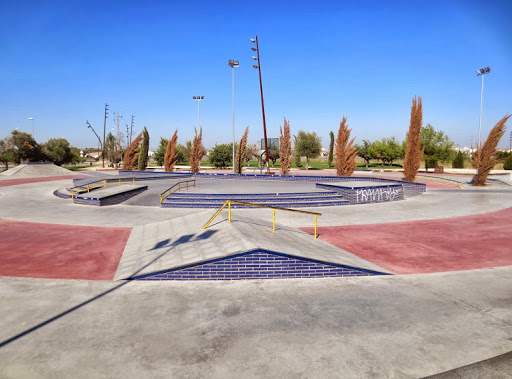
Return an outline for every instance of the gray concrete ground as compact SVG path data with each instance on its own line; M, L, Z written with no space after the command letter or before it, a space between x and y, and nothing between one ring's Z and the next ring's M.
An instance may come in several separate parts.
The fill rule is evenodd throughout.
M511 305L512 269L508 267L460 273L335 279L217 282L101 282L0 278L0 290L2 326L0 340L7 341L0 349L0 372L2 377L68 377L83 378L140 377L144 378L189 377L237 378L241 377L416 378L449 370L512 351L512 312ZM510 373L504 372L502 378L510 377Z
M259 280L228 282L121 282L0 278L0 378L90 377L331 377L357 378L376 377L414 378L437 374L498 356L512 351L512 266L471 271L417 275L348 278ZM163 254L166 246L182 233L201 235L200 226L214 214L215 210L165 209L122 204L103 208L76 205L52 195L53 190L69 185L70 181L57 181L0 188L0 218L64 224L109 226L134 226L117 276L146 266L144 253L156 246ZM504 184L480 189L466 187L462 190L436 190L399 202L320 209L319 225L350 225L440 218L484 213L512 206L512 189ZM210 230L211 247L200 245L179 256L188 262L222 250L264 244L274 250L289 246L297 251L314 250L320 242L294 228L313 225L312 217L277 212L278 231L271 231L271 210L233 210L233 224L226 223L227 214L222 214ZM338 251L340 260L360 259ZM510 378L512 370L500 372L500 377ZM218 185L233 186L228 180Z

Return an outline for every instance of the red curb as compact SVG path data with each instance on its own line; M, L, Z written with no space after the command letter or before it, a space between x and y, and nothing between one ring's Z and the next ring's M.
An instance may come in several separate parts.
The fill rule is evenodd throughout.
M410 274L465 270L512 265L512 235L510 231L510 221L512 217L512 208L484 214L443 219L407 222L350 226L318 227L319 238L397 274ZM313 234L313 228L300 228L309 233Z
M0 187L4 187L18 185L34 183L42 182L53 181L68 179L73 180L71 179L87 178L91 176L85 175L65 175L63 176L44 177L32 178L28 178L10 179L0 180Z
M101 227L62 225L39 223L23 222L0 219L0 239L2 246L0 250L0 276L71 279L102 280L109 280L113 279L126 244L131 231L131 227Z

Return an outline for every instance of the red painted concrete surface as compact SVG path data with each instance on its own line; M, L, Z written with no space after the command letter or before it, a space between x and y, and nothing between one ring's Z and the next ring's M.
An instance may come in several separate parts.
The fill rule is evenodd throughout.
M434 220L349 226L318 227L319 238L397 274L410 274L465 270L512 265L512 235L511 231L512 208L484 214ZM314 228L301 228L312 234Z
M117 268L125 246L131 231L131 227L100 227L63 225L15 221L0 219L0 276L100 280L112 280Z
M28 178L8 179L0 180L0 187L5 187L9 186L26 184L42 182L61 180L70 179L68 180L91 177L87 175L65 175L63 176L42 177L34 178Z

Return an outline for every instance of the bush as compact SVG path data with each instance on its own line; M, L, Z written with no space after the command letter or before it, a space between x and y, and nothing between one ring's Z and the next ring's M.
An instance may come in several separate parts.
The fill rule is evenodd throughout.
M509 155L504 162L503 167L506 170L512 170L512 155Z
M459 150L455 158L452 162L452 168L464 168L464 156L463 152Z
M209 157L210 162L217 168L226 168L232 164L232 144L222 144L220 145L216 145L211 151Z

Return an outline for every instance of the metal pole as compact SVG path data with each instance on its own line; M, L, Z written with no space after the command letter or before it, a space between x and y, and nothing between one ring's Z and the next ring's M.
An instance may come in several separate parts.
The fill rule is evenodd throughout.
M106 121L107 117L108 105L109 104L105 103L105 107L104 124L104 132L102 148L102 166L104 169L105 153L105 149L106 131Z
M200 126L199 127L200 121L200 104L199 106L200 102L200 99L198 99L198 125L197 123L198 127L197 125L198 129Z
M232 150L233 170L233 174L235 174L235 123L235 94L234 73L234 64L232 67L232 102L233 122L233 139Z
M264 106L264 102L262 86L261 69L260 58L258 41L258 37L256 36L255 38L256 44L258 63L259 76L260 86L261 99L262 107L262 113L264 130L265 148L266 159L267 167L267 173L271 172L270 171L269 160L268 148L267 139L266 126L265 113Z
M479 147L481 143L481 132L482 114L483 96L484 78L485 75L483 74L480 76L482 77L481 94L480 112L479 125L479 137L478 139L479 143Z

